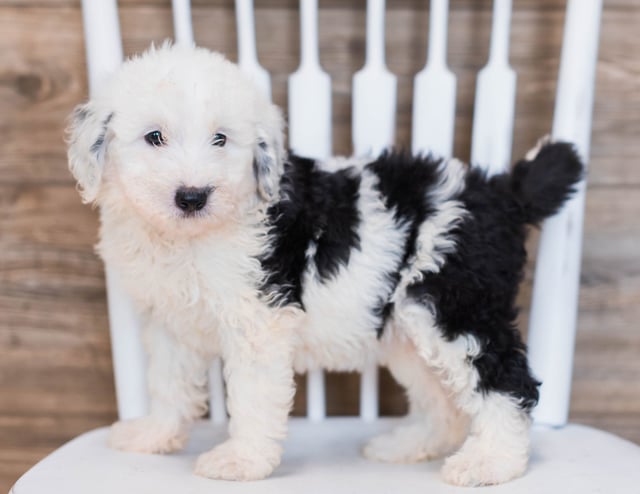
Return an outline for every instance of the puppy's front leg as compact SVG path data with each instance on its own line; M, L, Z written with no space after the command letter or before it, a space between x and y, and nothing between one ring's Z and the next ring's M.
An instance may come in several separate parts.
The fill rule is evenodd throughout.
M148 369L147 380L150 403L149 414L140 418L116 422L110 429L109 445L113 448L126 451L146 453L168 453L182 449L187 443L189 425L204 413L207 405L206 374L209 358L190 348L159 324L150 324L145 326L143 335L148 357Z
M286 331L263 322L261 315L256 315L250 328L229 328L223 339L224 372L227 386L227 404L230 415L229 439L212 450L200 456L195 469L196 474L211 478L230 480L255 480L267 477L280 463L282 448L277 441L285 437L287 429L287 418L292 404L294 389L290 339Z

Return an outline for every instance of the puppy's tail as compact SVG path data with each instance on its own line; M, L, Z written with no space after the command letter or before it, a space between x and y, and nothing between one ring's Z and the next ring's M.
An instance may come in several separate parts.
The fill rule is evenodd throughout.
M521 206L524 216L524 221L529 224L537 224L546 218L555 214L571 195L575 192L577 183L583 178L584 167L575 149L571 144L564 142L543 142L534 156L529 156L515 164L511 174L511 188L516 200Z

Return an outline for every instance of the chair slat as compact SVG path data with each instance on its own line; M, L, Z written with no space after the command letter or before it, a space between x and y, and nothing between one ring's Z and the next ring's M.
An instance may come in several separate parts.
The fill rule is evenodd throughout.
M384 0L368 0L366 16L367 27L366 36L366 58L364 67L353 77L353 110L352 129L354 152L356 156L375 156L388 147L393 145L395 133L395 122L397 78L387 70L385 63L385 30L384 26L385 4ZM370 362L362 372L360 387L360 415L363 420L374 420L378 415L378 368L376 362Z
M566 425L568 417L578 303L579 281L585 196L584 181L572 199L559 214L545 222L542 231L535 274L528 344L533 372L542 382L540 403L534 411L534 417L537 422L554 426ZM553 138L573 142L586 162L589 154L592 114L602 0L568 0L552 134Z
M319 61L318 36L318 9L317 0L300 0L301 56L300 65L296 72L290 75L288 82L289 148L299 155L322 160L328 158L332 153L331 90L331 81L329 75L321 67ZM323 420L326 416L325 380L323 369L313 369L307 373L307 417L314 422Z
M479 72L477 83L473 122L471 160L473 164L483 167L490 173L498 173L507 169L510 164L516 91L516 74L509 65L508 56L511 9L511 0L494 0L491 42L488 64Z
M428 58L425 68L417 74L414 80L413 105L412 151L416 154L430 152L438 156L447 158L452 157L454 133L456 98L456 78L446 65L447 30L448 14L448 0L431 0L430 9Z
M308 372L307 377L307 391L306 395L307 399L307 418L313 422L318 422L324 420L326 417L326 395L325 376L322 369L315 369Z
M114 375L119 417L125 419L141 416L146 413L148 405L146 386L145 356L141 340L139 320L131 301L124 291L114 271L107 264L105 268L107 291L109 320L114 370ZM108 77L122 62L123 56L116 0L105 0L98 2L90 0L83 0L82 9L90 92L95 94Z
M115 69L122 63L123 55L118 16L117 0L105 0L98 2L90 0L82 0L82 10L89 83L89 90L94 95L100 86Z
M191 0L172 0L172 8L174 28L174 38L177 43L186 44L194 44L194 38L191 13Z
M144 416L148 410L148 398L146 378L146 356L142 342L139 316L136 311L131 300L124 290L116 274L107 264L105 270L110 330L116 394L119 419L124 420Z
M395 76L388 71L385 65L384 21L385 5L384 0L367 0L367 7L366 59L364 67L356 73L353 79L353 110L352 129L354 152L355 156L376 156L384 149L393 145L395 132L396 94L397 81Z
M301 56L300 65L296 72L290 75L288 82L289 130L289 146L295 153L307 157L319 159L326 159L331 155L332 149L331 100L331 80L329 76L319 65L318 38L317 0L300 0L301 23Z
M223 376L223 367L221 358L216 358L209 370L209 388L210 404L209 411L211 421L215 424L224 424L227 420L227 413L225 403L225 392Z
M227 419L227 415L225 401L225 392L223 372L223 364L221 358L215 358L209 370L208 382L209 388L209 407L210 417L213 423L218 424L225 423Z
M360 381L360 418L364 421L369 422L378 418L379 414L379 369L376 360L371 360L365 367L362 373Z
M259 64L257 56L254 15L253 0L235 0L238 37L238 64L255 82L270 99L271 97L271 84L268 72Z

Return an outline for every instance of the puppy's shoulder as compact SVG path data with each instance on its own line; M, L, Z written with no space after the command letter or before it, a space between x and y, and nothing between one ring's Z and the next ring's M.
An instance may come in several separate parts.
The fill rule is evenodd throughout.
M361 167L357 162L345 159L333 159L326 161L320 161L291 154L284 166L284 172L281 179L281 198L272 207L281 214L302 214L314 219L325 218L332 213L332 209L338 206L354 205L357 200L361 177Z

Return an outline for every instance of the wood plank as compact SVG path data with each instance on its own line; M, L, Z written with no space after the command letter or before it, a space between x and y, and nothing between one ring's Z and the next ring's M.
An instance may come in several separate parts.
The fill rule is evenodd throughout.
M0 50L4 54L0 61L0 125L0 131L4 137L0 142L0 183L51 182L72 183L66 167L66 153L63 141L63 132L66 117L73 107L86 96L86 82L83 46L81 36L81 17L78 9L68 8L49 9L37 8L24 9L0 7Z
M93 251L97 228L97 212L80 205L77 193L72 185L6 185L0 186L0 253L0 394L0 485L6 491L19 474L47 453L81 432L114 421L116 414L102 266Z

